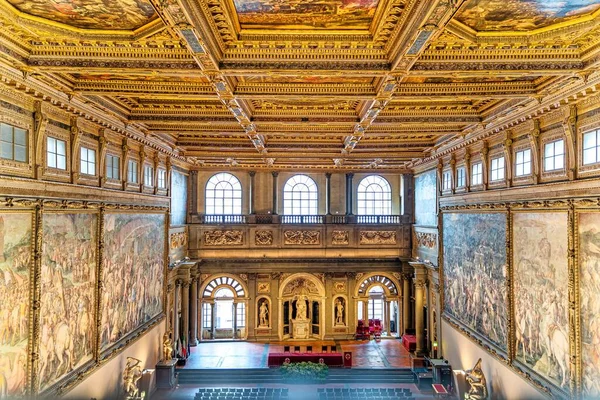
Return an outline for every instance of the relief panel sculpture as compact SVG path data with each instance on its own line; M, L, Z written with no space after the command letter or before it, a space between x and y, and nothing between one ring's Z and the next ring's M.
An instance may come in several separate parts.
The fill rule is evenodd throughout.
M334 230L332 233L332 244L335 245L347 245L349 242L349 231Z
M320 231L284 231L284 244L294 244L311 245L315 245L320 244Z
M204 231L204 240L206 245L220 246L225 245L239 245L243 244L243 231L233 230L234 231L228 230L225 231L221 230L213 230L209 231Z
M78 213L67 214L59 213L49 213L43 215L43 241L40 283L41 287L40 308L40 335L38 373L39 391L43 391L69 374L93 359L96 327L95 292L97 277L97 215Z
M585 398L595 398L600 397L600 213L580 213L579 218L579 260L581 271L580 285L582 341L583 393Z
M467 213L446 213L443 217L445 312L456 320L483 336L504 351L507 350L507 301L506 283L507 261L505 242L506 242L506 215L502 213L487 213L483 214Z
M255 244L258 245L272 245L273 243L273 235L272 231L266 230L257 230L255 234Z
M27 381L26 373L29 324L29 289L30 269L32 258L32 213L11 213L1 212L0 217L0 381L4 382L4 395L9 397L24 395Z
M100 331L101 351L105 350L158 315L163 309L163 300L165 241L165 214L106 214L104 226L105 230L104 238L105 244L102 282L105 290L101 302L102 315Z
M513 234L514 248L513 252L514 276L516 339L516 360L523 363L535 372L555 384L568 389L570 370L568 307L568 216L566 212L549 212L547 213L515 213L513 217Z
M364 245L372 245L376 244L383 245L397 244L396 231L360 231L359 244Z
M437 226L437 197L436 171L432 170L415 177L415 223L418 225L433 226Z

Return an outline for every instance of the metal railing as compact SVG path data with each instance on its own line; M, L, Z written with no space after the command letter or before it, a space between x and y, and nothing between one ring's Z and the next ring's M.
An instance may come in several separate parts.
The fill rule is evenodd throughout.
M200 224L374 224L389 225L393 224L400 225L403 219L401 215L354 215L350 216L346 215L284 215L262 214L255 214L251 215L198 215Z

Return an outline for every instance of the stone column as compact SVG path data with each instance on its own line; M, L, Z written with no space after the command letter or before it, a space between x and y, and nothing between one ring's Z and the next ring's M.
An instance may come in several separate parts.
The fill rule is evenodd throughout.
M233 320L233 339L236 339L237 333L237 308L238 304L239 303L235 302L232 304Z
M390 301L386 300L385 299L384 318L385 323L384 321L386 331L389 337L390 335L391 337L390 320L391 322L390 313Z
M425 267L421 264L412 264L415 268L414 278L415 286L415 320L416 342L416 353L421 354L425 353L427 349L426 346L424 326L424 305L423 301L427 280L427 272Z
M216 305L213 300L213 302L211 304L211 338L214 339L216 338Z
M198 214L198 171L192 170L189 175L188 196L189 200L188 205L189 203L188 216L188 223L191 223L191 219L190 215Z
M189 318L190 312L189 304L190 298L190 281L187 280L183 282L182 291L182 309L183 337L188 338L189 340L190 332Z
M272 194L272 214L277 216L278 212L278 178L279 172L273 170L272 175L273 179Z
M255 214L254 205L254 192L255 178L256 172L254 171L249 171L248 173L250 177L249 186L248 198L249 200L249 214Z
M408 274L403 274L403 282L402 305L402 315L403 319L402 328L402 334L406 333L406 330L411 328L410 307L410 282L411 276Z
M346 215L353 215L353 203L352 199L353 199L352 195L353 190L352 183L354 173L346 173Z
M369 309L368 311L369 305L369 301L368 299L365 301L363 301L363 310L365 326L368 326L369 324Z
M190 342L190 346L196 346L198 342L197 338L198 336L198 277L194 277L192 281L191 290L191 306L190 317L191 321Z
M181 280L176 280L175 292L174 295L173 324L174 329L173 334L173 340L175 344L180 337L179 330L179 314L178 310L179 300L181 285L182 284Z
M331 173L327 173L325 174L326 180L326 215L331 215Z

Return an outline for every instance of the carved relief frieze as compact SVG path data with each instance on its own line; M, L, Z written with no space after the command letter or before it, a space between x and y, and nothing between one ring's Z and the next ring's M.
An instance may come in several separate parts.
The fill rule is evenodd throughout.
M243 238L244 236L243 231L237 230L213 230L209 231L204 231L204 241L206 245L218 246L229 245L239 245L243 244Z
M345 293L346 291L346 281L334 281L333 284L333 288L336 293Z
M265 246L269 246L273 244L273 232L269 230L259 230L255 232L255 243L256 245Z
M390 245L397 244L397 238L396 231L361 231L359 237L359 244L364 245L374 245L378 244L383 245Z
M187 245L188 241L188 236L187 232L175 232L177 233L172 233L170 236L170 249L173 250L184 246Z
M414 237L415 243L417 247L424 247L430 249L434 249L437 244L437 234L433 233L425 232L414 232Z
M284 244L289 245L316 245L320 244L320 231L298 230L287 230L283 232L284 240Z
M345 245L349 244L349 231L335 230L332 233L332 244L335 245Z
M258 293L269 293L270 291L270 282L257 282L257 289Z

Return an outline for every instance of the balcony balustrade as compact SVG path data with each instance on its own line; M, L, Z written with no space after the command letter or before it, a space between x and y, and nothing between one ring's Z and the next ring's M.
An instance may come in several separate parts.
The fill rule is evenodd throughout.
M397 215L285 215L263 214L239 215L199 215L192 215L192 223L196 223L210 225L223 224L227 225L242 224L257 224L261 225L274 224L318 225L325 224L339 225L348 224L375 225L398 225L410 223L409 216Z

